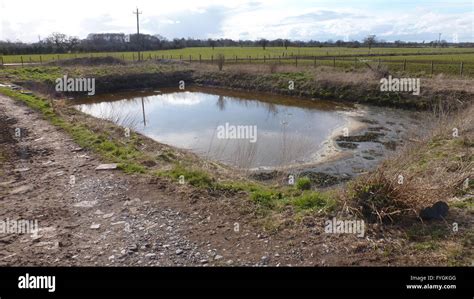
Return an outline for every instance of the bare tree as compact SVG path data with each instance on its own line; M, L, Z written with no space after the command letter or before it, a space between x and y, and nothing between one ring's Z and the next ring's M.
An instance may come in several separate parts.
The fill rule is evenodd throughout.
M371 49L371 47L375 44L376 40L376 35L371 35L367 36L364 40L364 42L369 48L369 53Z
M216 41L211 39L208 39L208 41L209 45L212 47L213 51L216 45Z

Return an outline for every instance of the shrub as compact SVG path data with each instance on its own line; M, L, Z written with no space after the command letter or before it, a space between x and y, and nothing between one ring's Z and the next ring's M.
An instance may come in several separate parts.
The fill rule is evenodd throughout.
M275 200L282 199L282 194L280 193L276 193L271 191L265 190L257 190L251 194L251 199L260 205L269 208L271 208L275 206Z
M335 200L328 196L320 193L314 192L306 193L295 199L293 203L295 206L301 209L314 209L328 211L332 210L336 205Z
M303 178L298 178L296 182L296 188L300 190L307 190L311 189L311 182L310 178L306 177L301 177Z

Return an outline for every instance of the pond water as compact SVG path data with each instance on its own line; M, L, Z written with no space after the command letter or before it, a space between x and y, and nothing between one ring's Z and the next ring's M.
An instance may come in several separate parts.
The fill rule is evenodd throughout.
M173 89L163 89L158 91L109 94L76 100L74 104L76 109L96 117L112 121L122 126L131 128L159 142L180 148L187 149L203 157L238 167L250 169L265 169L313 162L326 156L331 137L335 134L340 134L350 121L350 111L355 109L351 106L320 100L316 101L264 94L228 91L213 89L192 88L185 91Z

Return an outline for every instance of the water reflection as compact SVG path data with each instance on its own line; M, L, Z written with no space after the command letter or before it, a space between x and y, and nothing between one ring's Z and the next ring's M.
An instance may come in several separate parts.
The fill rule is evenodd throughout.
M225 93L221 91L195 90L180 92L173 90L166 90L159 94L153 93L127 93L110 95L80 100L76 108L90 115L112 121L122 126L134 129L160 142L191 150L200 155L244 168L284 166L290 164L310 161L335 129L345 124L345 116L338 112L345 107L336 107L333 103L297 100L290 98L244 93ZM252 143L247 139L220 139L216 131L218 127L227 123L236 126L257 126L257 142Z

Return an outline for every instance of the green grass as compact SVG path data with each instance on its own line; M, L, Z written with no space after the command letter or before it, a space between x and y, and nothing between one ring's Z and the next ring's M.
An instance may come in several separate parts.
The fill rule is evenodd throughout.
M178 164L171 170L162 172L155 173L158 175L171 178L179 182L180 179L183 178L184 182L196 187L203 188L213 188L215 181L207 173L201 170L197 169L190 169Z
M452 204L453 207L461 208L462 209L466 209L470 211L474 212L474 198L469 198L462 201L457 202Z
M199 54L204 59L210 59L213 55L215 59L220 54L224 55L227 59L235 59L235 55L239 58L246 58L250 56L253 58L263 58L264 55L268 57L289 56L295 55L306 56L335 56L346 55L407 54L439 53L454 52L458 53L469 52L473 52L473 49L467 48L374 48L370 50L365 47L357 48L335 47L289 47L286 49L283 47L267 47L264 51L262 47L217 47L213 49L210 47L191 47L189 48L169 50L148 51L142 52L145 59L152 58L161 58L161 57L177 59L189 60L190 56L195 60L199 59ZM40 55L43 62L66 59L85 57L97 57L112 56L129 60L138 58L136 52L104 52L100 53L57 54L6 55L3 56L4 63L20 63L23 56L23 62L40 62Z
M417 76L431 75L431 61L434 61L433 74L443 73L447 74L458 75L460 70L460 62L464 62L463 75L469 77L474 76L474 48L444 48L440 49L428 48L378 48L370 50L371 54L395 54L404 56L376 56L366 57L362 56L356 59L349 57L342 57L336 58L335 67L346 70L363 69L367 68L365 61L373 66L378 65L378 60L392 72L399 72L404 70L404 60L407 60L405 72ZM200 56L203 60L215 59L220 55L224 55L226 59L226 64L234 64L236 56L239 63L264 64L262 60L253 59L267 57L266 64L275 63L280 63L288 65L295 65L295 59L278 60L279 57L291 57L292 55L315 56L327 57L329 59L318 59L315 65L333 67L334 63L332 58L341 55L367 55L370 51L366 48L338 48L334 47L324 48L296 48L270 47L264 50L260 47L218 47L213 50L209 48L189 48L181 49L143 52L144 59L179 59L197 62ZM109 53L64 54L30 55L14 55L2 56L4 63L20 63L22 56L24 62L39 62L41 57L41 62L69 59L77 57L98 57L111 56L129 61L138 59L135 52L111 52ZM20 69L15 71L14 75L23 79L54 79L62 76L57 67L50 67L46 70L39 67L26 72ZM111 67L99 66L93 73L97 76L112 74L118 69ZM303 67L314 66L314 59L298 59L298 66ZM79 68L69 68L73 74L81 75ZM454 52L459 54L441 54ZM428 55L433 53L441 53L438 55ZM426 55L412 55L418 53ZM249 60L249 56L254 60Z
M228 63L234 63L237 56L239 63L263 63L263 61L256 61L248 60L249 56L253 59L266 57L276 59L280 57L290 57L295 55L304 56L321 56L330 58L345 55L360 55L395 54L404 56L381 56L363 57L359 58L377 63L380 58L391 71L401 71L403 67L403 59L407 60L406 72L423 75L431 73L431 60L435 61L434 74L441 73L458 74L461 60L465 63L463 73L467 76L474 76L474 49L470 48L374 48L370 50L364 47L360 48L326 47L322 48L316 47L299 48L293 47L286 49L282 47L267 47L265 51L260 47L217 47L213 50L209 47L195 47L182 49L151 51L143 52L143 59L177 59L198 61L200 58L204 60L216 59L219 55L224 55ZM22 59L24 63L33 62L45 62L84 57L100 57L111 56L126 60L137 60L137 54L133 52L111 52L105 53L57 54L36 55L2 55L4 63L20 63ZM337 58L336 67L345 69L366 68L365 64L360 61L354 62L354 58ZM332 59L324 60L320 59L316 62L318 66L333 66ZM298 60L298 66L305 66L314 65L314 60ZM295 64L294 59L282 60L282 64ZM434 53L440 53L437 55L428 55ZM441 54L443 53L457 53L455 54Z
M298 178L296 182L296 188L300 190L307 190L311 189L311 182L310 178L306 177L301 177L303 178Z
M426 242L417 243L413 245L413 248L419 251L432 251L436 250L440 247L439 244L436 243L432 241L424 241Z
M33 95L22 94L7 88L0 88L0 92L10 97L25 103L31 108L38 111L48 120L54 125L64 130L69 133L75 142L80 146L84 148L96 151L107 160L111 162L118 163L120 168L129 173L144 173L145 168L137 162L145 158L143 154L132 144L120 144L106 136L92 131L84 125L72 124L63 119L62 117L56 114L48 101Z

